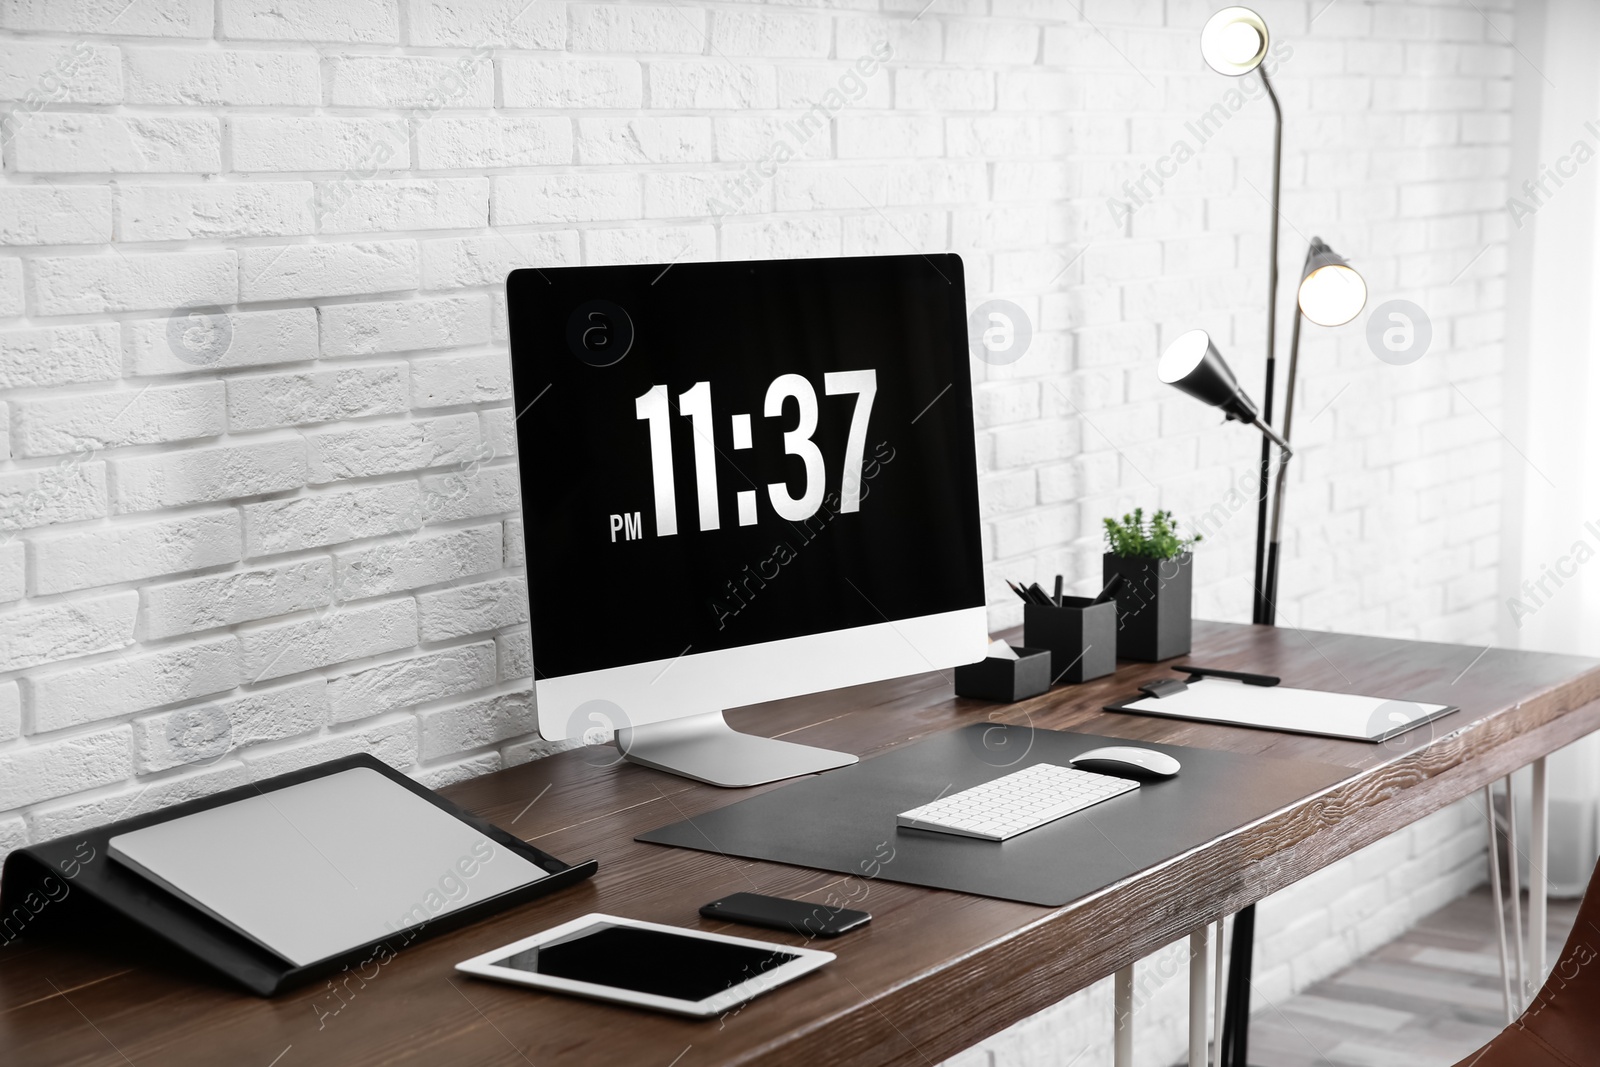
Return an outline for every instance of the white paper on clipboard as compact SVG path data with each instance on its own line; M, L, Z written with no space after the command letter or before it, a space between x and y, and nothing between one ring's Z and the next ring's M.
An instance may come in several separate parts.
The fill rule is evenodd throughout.
M1164 697L1142 696L1107 709L1199 721L1375 742L1380 742L1458 709L1452 705L1298 689L1279 686L1259 686L1222 678L1207 678L1190 681L1186 690Z

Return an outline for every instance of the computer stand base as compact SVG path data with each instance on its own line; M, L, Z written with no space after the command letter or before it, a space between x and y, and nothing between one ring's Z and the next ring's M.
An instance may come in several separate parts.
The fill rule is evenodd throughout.
M720 711L637 727L616 730L616 745L627 760L719 787L747 787L838 768L859 762L856 755L733 731Z

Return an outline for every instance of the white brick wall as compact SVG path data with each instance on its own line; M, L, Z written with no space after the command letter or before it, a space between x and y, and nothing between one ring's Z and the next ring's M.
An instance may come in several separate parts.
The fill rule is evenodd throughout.
M996 628L1020 619L1001 577L1098 586L1099 519L1137 505L1171 507L1209 533L1196 562L1199 615L1246 618L1254 510L1229 501L1258 443L1154 380L1154 357L1177 330L1208 327L1259 400L1269 122L1260 92L1204 69L1194 39L1213 4L1196 0L849 0L839 3L325 0L8 0L0 10L0 655L0 851L352 751L370 751L434 785L544 754L534 726L502 278L523 265L956 250L966 259L970 303L1008 298L1033 320L1032 350L1011 366L973 365L986 550ZM1320 234L1359 265L1377 302L1404 296L1432 317L1433 349L1405 368L1375 360L1358 322L1337 331L1306 327L1283 580L1285 623L1476 643L1492 639L1497 535L1512 18L1509 2L1260 2L1283 53L1276 80L1285 107L1284 308L1307 236ZM1260 989L1275 997L1314 979L1476 878L1476 823L1451 812L1263 905ZM1104 1043L1107 994L1097 988L961 1057L961 1063L1020 1063L1066 1041ZM1141 1060L1180 1048L1181 978L1155 990ZM1170 176L1154 168L1215 104L1229 115ZM887 43L894 56L869 75L852 66ZM782 143L787 157L770 175L755 170ZM1111 210L1144 182L1130 218Z

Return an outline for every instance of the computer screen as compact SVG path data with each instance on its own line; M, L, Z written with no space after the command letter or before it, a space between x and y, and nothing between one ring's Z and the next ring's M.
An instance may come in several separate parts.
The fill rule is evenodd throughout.
M607 669L649 663L666 665L707 656L735 668L734 651L816 635L979 611L984 603L962 266L959 256L946 254L759 262L692 263L517 270L507 284L536 680L589 676L602 697ZM649 708L629 707L632 722L656 717ZM755 679L750 701L772 695Z

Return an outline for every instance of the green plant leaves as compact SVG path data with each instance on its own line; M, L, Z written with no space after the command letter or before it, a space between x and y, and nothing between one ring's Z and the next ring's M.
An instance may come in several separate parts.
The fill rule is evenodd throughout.
M1182 554L1204 538L1199 534L1184 538L1177 533L1178 522L1169 511L1156 510L1147 522L1142 508L1135 508L1131 514L1125 514L1120 522L1110 517L1103 519L1106 535L1107 550L1113 555L1133 558L1170 559Z

